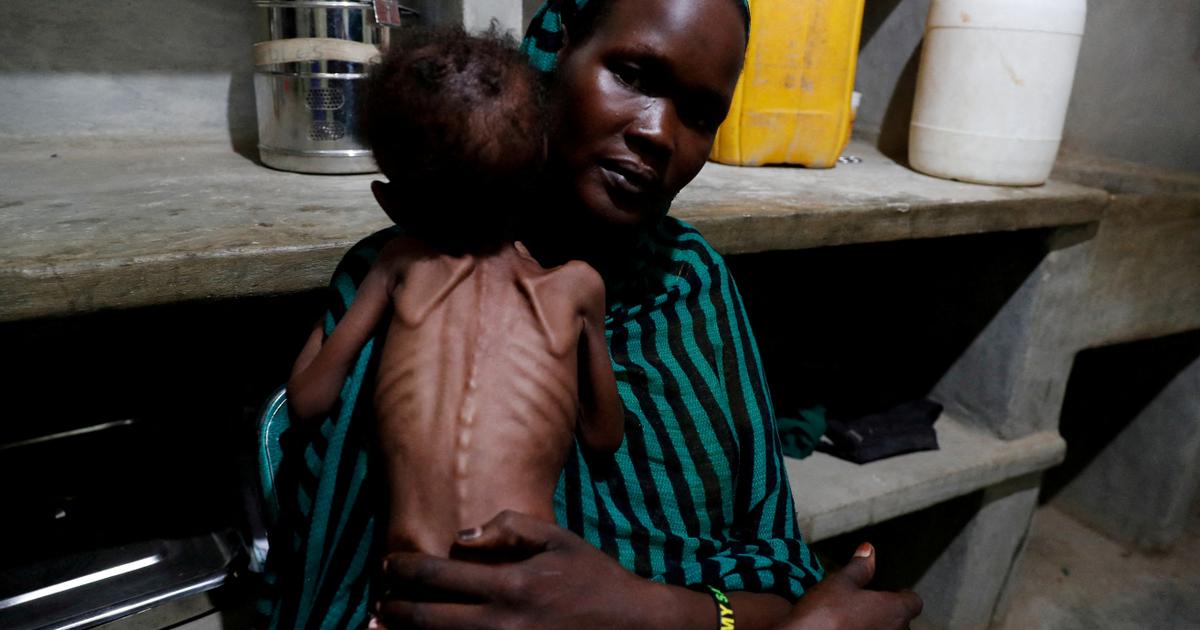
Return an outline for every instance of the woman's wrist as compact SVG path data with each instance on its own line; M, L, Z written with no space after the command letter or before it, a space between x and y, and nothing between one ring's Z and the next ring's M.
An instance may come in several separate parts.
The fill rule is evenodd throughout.
M699 630L719 628L717 608L711 595L706 592L701 592L682 587L652 582L650 605L642 609L648 617L642 627L656 629L695 628Z
M719 630L721 626L720 610L712 593L707 589L697 590L651 582L639 611L645 618L636 622L637 627L660 629L693 628L700 630ZM792 605L781 596L764 593L739 592L724 592L728 600L727 607L734 611L737 630L753 630L759 628L774 628L786 617Z

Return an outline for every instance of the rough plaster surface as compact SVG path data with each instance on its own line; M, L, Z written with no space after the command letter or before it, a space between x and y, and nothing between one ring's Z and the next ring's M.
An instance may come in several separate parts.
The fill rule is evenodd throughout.
M933 394L952 412L988 427L1006 439L1057 426L1073 356L1084 348L1158 337L1200 328L1200 176L1159 171L1108 161L1076 157L1059 166L1058 176L1114 191L1099 225L1060 229L1049 240L1044 260L941 379Z
M252 0L160 0L150 3L127 0L39 0L35 2L0 2L0 73L21 72L78 72L104 74L111 73L168 72L188 73L228 70L250 58L250 51L244 48L253 41L257 27L257 13Z
M917 582L914 588L923 598L925 605L920 621L920 627L986 630L998 610L1007 604L1006 589L1024 546L1029 525L1036 507L1039 475L1027 475L985 489L980 508Z
M525 8L522 0L417 0L410 5L421 11L423 20L429 23L440 24L459 24L472 31L486 30L490 27L493 19L501 30L517 37L523 34L525 22Z
M1170 168L1200 171L1200 52L1200 4L1192 0L1089 0L1087 29L1083 39L1078 68L1064 136L1064 145L1072 150L1109 155Z
M250 0L167 0L151 3L99 0L50 0L35 2L0 2L0 84L0 136L156 133L177 135L200 134L241 141L255 134L251 49L258 30L257 14Z
M1200 327L1200 193L1181 194L1160 196L1118 194L1108 206L1094 245L1095 250L1076 322L1082 348L1168 335Z
M886 126L889 132L907 137L907 129L911 114L921 43L930 0L874 0L865 4L855 89L863 94L855 124L856 128L879 133Z
M1189 171L1159 167L1097 155L1065 151L1060 154L1051 178L1069 181L1106 190L1113 193L1131 195L1168 196L1200 193L1200 171Z
M163 0L153 3L103 0L44 0L37 2L0 2L0 132L0 136L30 137L92 135L119 136L154 134L174 136L212 136L237 146L254 146L257 132L253 83L252 44L262 38L260 12L250 0ZM518 37L524 30L523 0L419 0L410 3L422 9L431 22L464 24L471 30L487 29L494 18L501 29Z
M463 25L470 30L483 30L489 28L493 20L499 28L515 37L522 35L524 31L524 23L523 6L521 0L464 0Z
M1200 536L1200 505L1196 505L1188 531L1171 555L1145 555L1123 546L1095 532L1051 506L1041 507L1034 516L1025 553L1016 575L1007 617L997 624L997 630L1182 630L1200 627Z
M15 142L0 148L0 289L0 320L75 313L211 297L235 297L295 291L323 286L341 254L351 243L388 224L368 191L372 176L306 176L263 168L220 142L178 141L116 142L65 139ZM674 214L696 225L722 252L735 253L955 235L1091 222L1100 216L1108 195L1094 189L1056 182L1038 188L1018 189L969 185L922 176L895 164L864 143L850 147L865 158L862 164L826 171L779 168L742 169L710 164L675 204Z
M1036 433L1018 440L1006 441L964 425L944 414L935 424L940 450L910 454L859 465L818 453L802 460L787 459L786 464L790 483L796 500L798 521L805 538L812 543L896 517L1018 477L1039 472L1061 461L1066 445L1055 431Z
M1190 0L1089 0L1087 23L1064 134L1064 147L1182 170L1200 171L1200 94L1200 4ZM904 154L920 51L929 0L882 0L867 2L856 86L864 95L856 127L873 135L878 133L881 145L894 154Z
M934 389L933 396L952 411L1008 440L1039 431L1053 430L1056 426L1072 358L1077 349L1076 328L1067 324L1077 313L1092 254L1093 225L1059 230L1049 238L1045 258L944 375Z
M0 136L43 136L157 134L177 136L206 135L218 138L236 135L242 140L254 133L253 93L239 92L234 74L220 72L177 74L156 71L142 74L98 74L77 72L45 74L24 73L0 75L4 87L0 94ZM249 119L240 107L247 96L249 100ZM239 107L231 108L229 99L236 101Z
M1200 358L1197 358L1171 381L1054 499L1061 509L1116 539L1130 542L1144 549L1161 550L1168 548L1184 531L1200 488Z

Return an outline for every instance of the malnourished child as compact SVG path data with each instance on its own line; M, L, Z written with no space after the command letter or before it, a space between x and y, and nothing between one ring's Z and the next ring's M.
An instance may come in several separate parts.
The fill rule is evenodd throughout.
M402 42L392 47L372 77L365 111L368 138L388 183L373 182L376 200L405 234L388 243L365 278L349 311L326 340L318 327L298 359L287 389L294 421L328 414L360 349L386 319L386 331L374 392L379 444L389 475L388 549L448 555L457 531L483 524L506 508L554 521L552 494L575 433L592 453L615 452L623 437L623 416L604 336L605 289L599 273L578 260L545 270L515 238L518 215L545 159L545 135L539 81L510 43L493 36L473 37L455 29L406 33Z

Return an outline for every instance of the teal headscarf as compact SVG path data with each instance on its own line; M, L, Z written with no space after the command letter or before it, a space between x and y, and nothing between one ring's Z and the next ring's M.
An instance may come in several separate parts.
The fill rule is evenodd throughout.
M591 2L603 2L612 0L547 0L532 19L520 49L529 59L531 65L541 72L548 73L554 70L558 51L564 46L563 31L564 20L569 24L570 17L576 14ZM743 25L747 39L749 36L750 14L748 0L737 0L742 7L744 14Z

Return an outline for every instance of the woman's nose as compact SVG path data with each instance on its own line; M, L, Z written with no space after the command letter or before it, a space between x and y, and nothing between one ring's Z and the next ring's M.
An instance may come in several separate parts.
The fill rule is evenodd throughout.
M643 159L653 159L655 168L661 168L675 151L675 117L674 108L668 100L656 98L647 100L632 125L628 129L628 135L632 148L643 154Z

